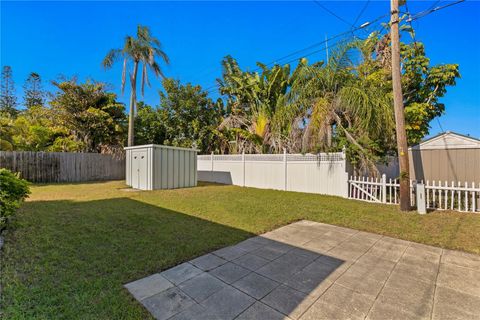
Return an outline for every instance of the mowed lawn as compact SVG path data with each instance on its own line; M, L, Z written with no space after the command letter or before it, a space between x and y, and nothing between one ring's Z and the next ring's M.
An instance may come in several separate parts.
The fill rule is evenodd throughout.
M122 190L126 186L121 182L33 186L31 197L20 210L15 228L5 234L5 245L1 254L1 283L3 291L1 305L2 319L142 319L149 318L149 314L123 289L123 284L168 268L197 256L300 219L306 219L363 230L452 249L458 249L480 254L480 215L450 212L435 212L422 216L415 213L402 213L394 206L372 204L328 196L207 184L187 189L140 192Z

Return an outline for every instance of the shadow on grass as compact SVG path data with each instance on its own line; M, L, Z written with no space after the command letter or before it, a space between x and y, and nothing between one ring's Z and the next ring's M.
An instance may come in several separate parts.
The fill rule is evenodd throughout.
M217 249L240 242L255 235L242 230L127 198L116 198L83 202L67 201L38 201L25 203L17 229L10 231L7 236L1 266L3 271L2 282L3 293L2 302L3 313L8 318L145 318L148 314L134 302L123 286L127 283L164 270ZM260 273L278 285L289 280L293 270L298 271L314 262L320 255L305 250L293 253L296 246L265 238L258 248L265 250L252 253L269 261ZM312 277L304 295L318 286L332 272L344 262L330 257L330 264L313 266L324 270L322 274L311 271ZM286 314L293 311L301 300L283 306L282 312ZM153 314L159 310L147 306ZM296 265L302 260L304 265ZM279 256L271 256L276 252Z

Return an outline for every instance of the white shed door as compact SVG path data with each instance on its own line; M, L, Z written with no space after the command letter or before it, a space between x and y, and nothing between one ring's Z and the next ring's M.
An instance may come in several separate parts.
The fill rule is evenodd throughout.
M145 190L147 187L147 151L132 151L132 187L138 189Z

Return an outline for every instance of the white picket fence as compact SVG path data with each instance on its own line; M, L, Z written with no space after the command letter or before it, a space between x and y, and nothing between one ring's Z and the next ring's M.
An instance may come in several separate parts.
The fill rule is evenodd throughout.
M480 183L477 188L473 182L469 185L466 181L463 185L460 181L456 183L452 181L450 185L446 180L443 184L441 181L426 181L425 186L425 200L427 209L447 210L454 210L462 212L480 212ZM362 177L351 176L348 181L349 185L348 190L348 197L351 199L373 202L391 204L399 204L399 191L400 185L398 179L387 179L384 174L382 178ZM410 181L411 206L416 206L415 187L415 183Z

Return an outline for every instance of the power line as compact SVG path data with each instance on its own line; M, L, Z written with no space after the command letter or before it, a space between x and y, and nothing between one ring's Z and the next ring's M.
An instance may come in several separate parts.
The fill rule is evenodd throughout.
M264 65L269 66L278 63L280 63L281 61L299 54L315 48L328 42L339 38L346 35L352 34L357 31L365 28L376 23L390 14L385 14L376 18L371 21L368 21L359 26L343 32L338 34L319 42L313 44L302 49L298 50L267 63ZM287 61L282 62L283 64L291 63L301 58L310 56L316 53L326 50L326 48L322 48L302 55ZM209 87L204 91L210 92L208 93L215 91L211 89L215 89L220 86L217 84ZM340 41L328 47L331 48L341 43L343 43ZM252 70L251 72L255 72L260 70L262 68L258 67Z
M361 17L368 6L370 2L370 0L367 0L365 4L357 16L353 24L353 26L355 26L360 18Z
M424 17L434 12L447 8L451 6L456 5L460 3L465 2L465 0L459 0L439 7L435 7L430 9L425 10L414 15L408 19L407 18L407 22L410 22Z
M332 11L323 5L318 1L314 0L313 2L321 8L330 14L346 24L352 27L354 27L354 25L349 22L338 15L336 14Z
M380 20L385 17L389 15L389 14L382 15L371 21L363 23L361 26L355 27L344 19L340 17L333 12L328 9L315 0L314 2L325 10L345 23L353 27L351 30L343 32L323 41L315 43L307 47L293 52L271 62L264 65L268 66L279 62L285 59L296 55L314 48L320 45L323 45L329 41L336 39L342 36L365 28L372 25ZM411 23L411 21L417 20L422 18L432 13L457 4L464 2L466 0L460 0L447 4L446 5L425 10L410 16L405 22ZM297 60L302 57L307 57L326 49L320 49L309 53L293 59L283 63L287 64ZM214 92L210 89L216 89L220 86L217 84L206 89L207 93ZM250 72L254 72L260 70L260 68L255 68ZM385 24L382 28L381 33L385 28ZM339 44L337 42L334 46ZM416 42L415 38L414 40L415 44Z

